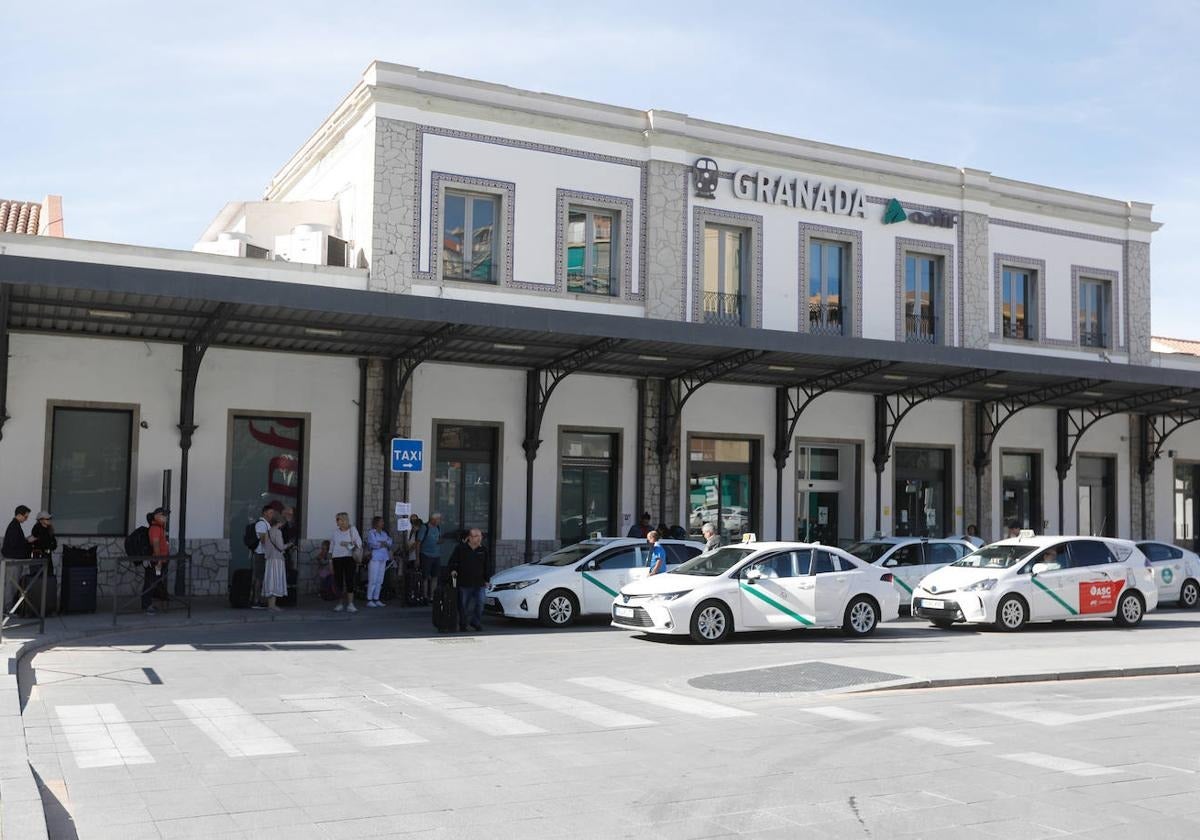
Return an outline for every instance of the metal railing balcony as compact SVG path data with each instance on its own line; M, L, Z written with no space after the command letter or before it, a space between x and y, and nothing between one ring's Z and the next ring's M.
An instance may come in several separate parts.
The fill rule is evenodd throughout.
M844 334L842 318L842 309L841 305L810 304L808 332L814 335L820 335L839 336Z
M912 343L937 344L936 326L936 317L914 314L906 314L906 322L905 341Z
M1098 348L1106 348L1108 345L1107 333L1103 330L1085 330L1080 332L1080 346Z
M704 322L710 324L737 326L742 326L743 296L739 294L730 294L705 291L703 297L702 313Z

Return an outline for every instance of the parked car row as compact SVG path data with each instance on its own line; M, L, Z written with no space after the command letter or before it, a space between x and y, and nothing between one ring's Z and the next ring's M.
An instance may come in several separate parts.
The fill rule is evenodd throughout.
M664 539L669 561L667 574L647 576L648 547L643 540L630 538L593 539L565 547L537 561L500 572L492 580L485 602L487 611L505 617L535 619L550 627L566 627L583 615L608 615L614 627L664 635L685 635L704 643L724 641L734 631L835 627L856 638L873 633L880 623L896 619L903 608L943 629L956 623L991 624L1012 632L1031 622L1107 617L1122 626L1135 626L1162 601L1193 609L1200 601L1200 556L1166 543L1091 537L1036 537L1027 531L1019 538L1003 540L977 549L965 541L949 539L887 538L859 542L845 550L820 544L789 542L746 542L703 553L700 543Z

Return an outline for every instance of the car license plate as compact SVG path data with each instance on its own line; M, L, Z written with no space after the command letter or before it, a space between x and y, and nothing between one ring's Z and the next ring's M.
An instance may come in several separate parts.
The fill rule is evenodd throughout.
M615 616L620 617L632 618L635 614L634 609L628 607L618 606L614 606L614 612Z
M485 606L498 606L498 599L494 597L485 597Z
M942 609L946 606L944 600L922 599L922 607L930 609Z

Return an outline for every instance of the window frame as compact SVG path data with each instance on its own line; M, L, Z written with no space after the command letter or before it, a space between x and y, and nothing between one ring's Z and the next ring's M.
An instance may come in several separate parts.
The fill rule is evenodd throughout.
M128 460L128 471L124 504L123 531L111 534L69 532L56 529L56 535L63 537L123 537L130 529L133 521L137 498L137 460L139 436L137 431L140 423L140 405L133 404L62 400L48 400L44 449L42 493L42 507L53 512L53 465L55 416L58 410L99 411L129 414L129 437L127 442Z
M1038 288L1041 280L1037 268L1007 263L1002 263L1000 267L1000 334L1002 338L1020 341L1038 341L1040 337L1040 321L1037 307L1038 297ZM1008 321L1012 321L1012 317L1004 314L1005 306L1011 307L1011 291L1015 284L1017 274L1025 277L1025 305L1024 335L1010 334Z
M475 232L473 221L476 200L488 200L493 208L493 229L489 244L491 252L491 270L492 278L488 280L473 279L468 276L447 276L444 249L444 243L439 258L439 275L443 281L466 283L474 285L501 286L498 242L503 235L500 213L502 209L501 197L492 193L467 189L457 186L446 186L442 195L441 234L439 241L445 242L448 214L446 210L450 198L462 198L464 202L463 227L463 247L465 252L469 243L473 247ZM464 270L467 263L466 254L461 259ZM470 263L474 264L473 255Z
M632 198L561 188L556 190L555 279L552 288L543 284L521 283L507 284L511 287L595 302L619 302L641 300L645 294L633 290L634 269L633 254L635 246L644 251L644 243L634 237L635 202ZM610 294L570 290L568 238L571 212L610 213L613 217L613 243L610 255Z
M715 323L706 317L705 303L705 260L706 230L711 226L740 230L743 234L741 267L740 308L737 326L759 328L762 323L763 269L762 245L763 241L763 216L697 206L692 211L691 297L690 302L691 321L695 323ZM731 317L726 322L733 326Z
M1047 309L1046 292L1046 260L1016 254L995 252L991 254L992 266L991 297L989 329L989 339L996 342L1011 342L1022 345L1035 344L1045 346L1068 344L1067 339L1049 340L1046 336ZM1033 299L1027 302L1027 322L1031 322L1030 336L1026 339L1005 337L1002 314L1004 273L1005 269L1028 272L1033 275Z
M1078 345L1083 348L1102 350L1114 349L1113 328L1114 324L1113 311L1113 284L1110 279L1084 275L1079 277L1075 299L1076 336ZM1088 289L1098 289L1101 299L1097 302L1094 314L1100 318L1101 343L1085 343L1084 321L1086 309L1084 305L1084 297Z
M807 332L816 332L823 335L846 335L846 321L849 310L847 289L850 270L850 255L853 244L846 241L817 235L807 238L808 257L807 268L808 280L805 298L808 307ZM838 318L836 331L830 326L828 315L830 292L828 286L827 263L824 258L826 248L839 248L838 271ZM814 271L817 272L818 297L817 310L826 317L813 321L813 287ZM820 253L820 259L813 258Z
M862 231L806 222L798 222L797 328L800 333L811 333L809 292L811 269L811 245L815 241L841 245L845 248L841 298L841 336L862 336L863 264ZM827 330L818 333L836 337L837 333Z
M943 344L944 318L940 313L944 309L945 265L944 255L908 248L904 253L904 284L901 305L903 319L904 341L923 343L927 340L913 331L910 319L927 317L922 313L918 313L916 309L925 309L924 304L918 304L922 290L920 286L926 278L925 273L919 269L921 261L927 261L934 266L934 275L930 278L928 316L933 322L930 326L928 343ZM914 264L914 270L909 272L910 259ZM913 298L909 298L911 285Z
M745 325L749 301L747 290L749 283L748 271L750 230L746 227L710 221L702 224L702 235L704 239L701 249L704 256L700 270L701 296L712 294L736 297L738 305L738 317L739 325ZM738 237L738 267L736 281L736 292L727 291L730 278L726 276L727 255L729 238L735 233ZM709 273L711 267L707 258L707 238L710 230L717 232L718 236L716 267L716 286L713 290L708 287ZM702 315L707 321L707 316L710 311L702 300L700 305Z
M575 289L571 288L572 275L568 258L567 266L566 289L568 293L600 297L619 297L623 281L620 262L622 239L620 232L621 220L620 211L607 208L571 203L566 210L568 215L563 246L569 256L571 245L569 238L572 215L580 214L584 215L584 268L583 279L595 281L594 251L596 239L595 218L600 215L609 216L610 222L608 291L604 292Z
M897 237L895 243L895 340L899 342L953 346L957 332L955 246L948 243ZM937 268L930 308L934 322L928 336L911 332L909 328L907 291L908 285L908 262L910 257L933 260Z

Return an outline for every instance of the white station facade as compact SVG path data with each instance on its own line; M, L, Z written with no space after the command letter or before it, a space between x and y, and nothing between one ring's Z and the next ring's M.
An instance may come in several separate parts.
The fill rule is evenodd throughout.
M874 534L956 536L973 523L991 540L1009 520L1039 532L1154 537L1192 546L1194 468L1200 447L1200 358L1151 350L1151 207L1000 178L988 172L914 161L704 121L681 113L625 109L377 63L271 181L262 200L228 204L189 253L0 232L0 286L8 355L0 446L0 507L51 508L63 542L100 544L108 555L160 500L169 468L173 534L194 557L196 592L223 593L229 568L245 562L240 533L266 499L296 507L309 551L331 532L336 512L349 510L361 526L405 501L420 515L441 511L448 533L480 526L501 567L596 532L623 535L641 515L695 532L707 521L735 541L744 533L842 543ZM421 472L390 472L390 438L423 442Z

